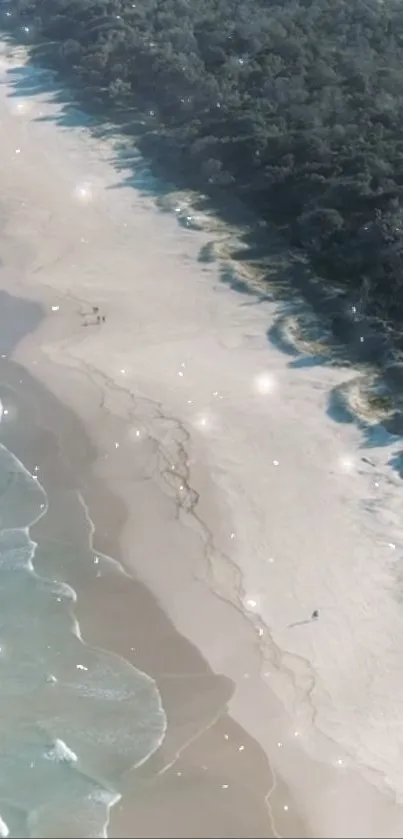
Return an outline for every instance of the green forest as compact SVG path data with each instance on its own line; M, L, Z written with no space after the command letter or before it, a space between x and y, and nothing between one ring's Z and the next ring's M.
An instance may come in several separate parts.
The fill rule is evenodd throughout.
M47 61L104 109L152 111L154 122L146 137L151 156L189 180L234 191L260 218L276 225L293 248L303 249L324 281L341 286L358 301L354 311L363 316L399 326L403 313L403 3L392 0L258 0L62 0L13 0L0 6L4 24L16 30L30 27L37 42L47 42Z

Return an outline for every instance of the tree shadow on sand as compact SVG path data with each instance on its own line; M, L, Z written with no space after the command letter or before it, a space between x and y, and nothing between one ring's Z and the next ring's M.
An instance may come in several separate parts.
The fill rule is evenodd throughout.
M108 160L120 178L107 189L133 188L143 197L151 197L162 212L175 212L179 224L188 229L208 230L213 238L200 249L199 261L204 264L217 263L220 281L244 298L240 305L253 306L274 303L276 308L267 313L271 323L267 330L267 341L290 357L289 367L297 371L332 365L362 368L364 380L369 371L382 382L383 370L399 357L388 335L366 316L358 292L353 298L315 274L305 257L291 248L279 232L262 222L235 196L227 189L209 184L208 195L202 192L203 185L179 168L171 168L169 180L153 113L131 107L130 111L106 108L102 102L93 102L93 92L79 97L77 89L62 83L56 71L47 68L46 47L31 48L31 61L26 65L11 67L7 73L7 81L11 88L10 98L18 100L41 96L55 106L55 114L34 117L36 121L53 123L63 130L85 129L97 140L109 141ZM329 395L328 414L336 423L355 422L363 434L363 448L389 444L403 434L403 415L398 406L378 420L375 415L366 421L350 406L345 405L336 387ZM393 455L390 463L401 474L403 456ZM9 43L15 46L15 41L10 36Z
M149 130L149 126L139 113L133 110L128 118L127 110L121 111L115 110L112 118L99 103L90 105L85 96L81 102L77 97L76 91L62 84L56 71L39 66L34 61L22 66L10 67L7 72L7 84L12 88L8 98L14 100L44 97L47 104L55 105L55 113L33 117L34 121L54 124L63 130L85 129L97 140L111 141L109 162L121 176L118 182L107 189L116 189L130 186L139 191L142 196L157 197L173 190L173 184L164 183L153 174L149 165L138 149L142 136Z
M247 252L231 254L232 262L221 271L221 281L245 297L245 305L258 305L268 302L275 303L275 310L270 312L271 324L267 331L268 342L290 357L288 365L293 370L303 370L329 366L359 371L355 377L346 376L346 381L330 390L328 398L327 414L336 424L354 424L362 434L361 451L377 448L395 447L399 438L403 436L403 366L397 362L399 355L390 337L377 330L378 325L359 310L359 300L350 300L342 290L330 289L315 276L307 261L285 247L280 248L277 240L267 261L269 265L260 278L261 291L237 275L237 258L242 257L238 265L253 264ZM394 452L387 462L403 478L403 453Z

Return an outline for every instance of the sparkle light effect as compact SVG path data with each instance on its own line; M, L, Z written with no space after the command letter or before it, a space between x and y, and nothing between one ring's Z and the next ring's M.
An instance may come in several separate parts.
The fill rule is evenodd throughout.
M247 595L244 599L244 605L247 610L250 611L256 612L259 608L259 600L257 596L253 595Z
M87 204L91 201L93 197L93 193L91 185L89 182L84 182L84 183L77 185L74 190L74 196L76 200L83 204Z
M25 100L18 99L20 100L11 100L10 105L12 111L14 115L24 115L32 110L32 103Z
M137 428L132 428L130 432L130 438L132 439L134 438L137 442L145 436L147 436L145 431L143 430L145 429Z
M346 474L352 474L355 468L355 463L354 459L351 455L345 454L340 457L338 463L340 470Z
M254 377L253 382L253 387L256 393L263 395L267 395L273 393L277 386L276 380L273 374L269 372L261 372Z
M204 433L207 433L212 430L214 423L213 417L210 413L204 412L195 416L193 420L193 426L200 431Z

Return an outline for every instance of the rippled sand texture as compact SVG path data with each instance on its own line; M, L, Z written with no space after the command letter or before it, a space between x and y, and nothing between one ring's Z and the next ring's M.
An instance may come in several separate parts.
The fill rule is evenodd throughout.
M155 201L157 187L140 160L124 159L110 142L93 138L76 112L53 100L47 77L24 67L17 55L14 68L4 58L0 104L3 132L1 152L6 164L2 186L9 203L3 238L3 287L42 300L49 315L33 340L22 343L16 356L77 411L99 444L98 470L126 500L130 513L124 531L124 560L153 591L180 630L198 646L217 673L223 673L237 685L228 710L262 745L276 770L268 804L277 807L274 832L285 835L299 808L310 817L312 831L321 836L397 836L401 831L403 784L400 696L403 680L399 555L403 548L400 523L401 478L392 469L399 451L397 441L377 426L377 434L350 423L334 403L335 395L355 388L356 370L326 363L327 332L285 301L275 302L231 263L222 229L213 244L211 231L190 229L205 224L188 222L179 196L178 212L160 212ZM273 284L278 290L290 265L278 242L273 240ZM115 439L102 436L104 412L123 420ZM284 777L294 795L278 804L279 777ZM136 471L140 462L147 465L149 483L145 491ZM170 522L161 543L158 521ZM308 346L312 336L318 345L314 358Z

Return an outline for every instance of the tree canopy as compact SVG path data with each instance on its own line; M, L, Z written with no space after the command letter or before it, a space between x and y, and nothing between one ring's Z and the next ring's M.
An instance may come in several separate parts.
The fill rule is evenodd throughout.
M2 6L22 21L32 22L39 37L49 39L51 64L108 107L148 107L155 112L154 138L166 160L185 173L195 173L206 182L233 189L261 218L275 223L289 238L290 243L307 253L322 275L360 294L366 312L399 323L403 313L403 5L393 0L254 0L60 0L14 0Z

